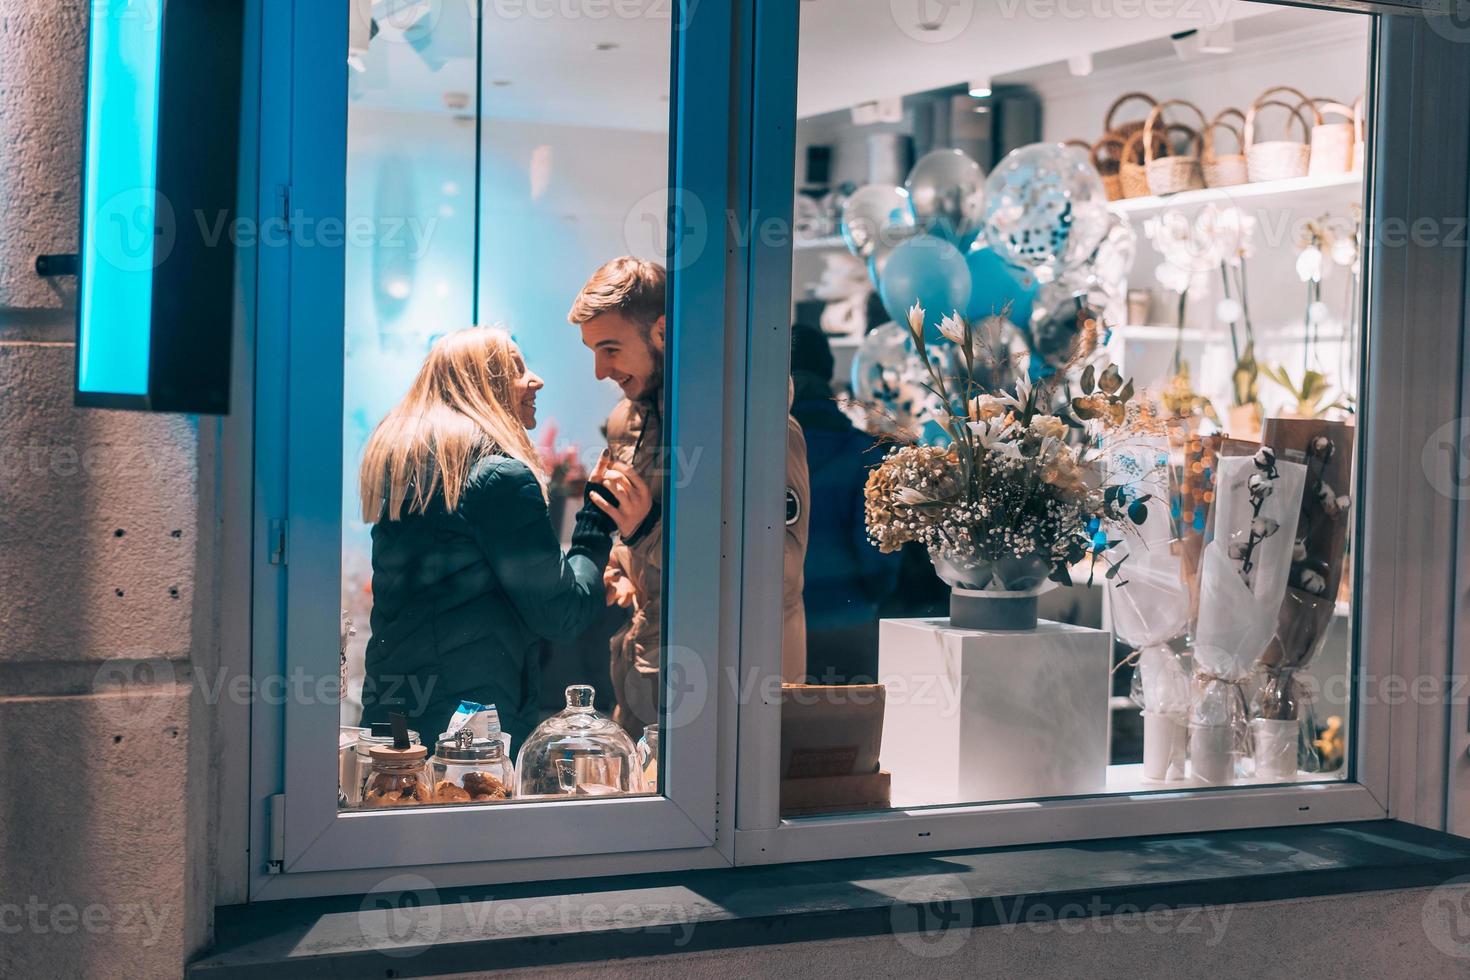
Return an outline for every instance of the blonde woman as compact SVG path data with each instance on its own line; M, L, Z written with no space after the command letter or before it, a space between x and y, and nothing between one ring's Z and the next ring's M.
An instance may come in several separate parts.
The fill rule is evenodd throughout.
M527 368L518 347L502 329L480 326L451 333L434 344L406 396L379 424L368 441L359 476L363 518L372 525L373 602L363 695L363 725L386 720L390 712L403 712L427 743L441 734L461 699L494 704L517 750L538 720L538 639L568 639L580 633L605 606L603 575L615 530L630 537L646 517L653 499L646 483L631 469L601 460L591 475L615 500L590 489L577 519L570 550L562 553L548 517L543 471L527 432L536 425L536 397L544 382Z

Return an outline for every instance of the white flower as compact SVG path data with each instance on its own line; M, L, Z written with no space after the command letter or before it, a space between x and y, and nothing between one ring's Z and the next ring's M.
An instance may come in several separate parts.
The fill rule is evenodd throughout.
M1309 305L1307 313L1308 324L1320 326L1324 325L1329 321L1331 313L1330 309L1326 303L1318 301Z
M1185 269L1166 260L1155 269L1155 276L1160 285L1170 292L1181 294L1189 289L1191 278L1190 273Z
M1296 263L1296 271L1301 282L1321 282L1323 267L1323 256L1321 250L1314 246L1309 246L1299 253Z
M1357 260L1358 254L1356 242L1352 237L1341 236L1335 239L1332 244L1330 251L1331 257L1334 263L1340 266L1350 266Z
M939 328L940 334L946 339L958 345L963 345L965 341L965 335L966 325L956 310L952 315L947 315L942 318Z
M894 491L894 498L898 503L910 506L920 505L929 502L931 498L928 497L919 491L908 487L902 487Z
M1243 315L1243 308L1240 302L1233 298L1224 298L1219 301L1216 308L1216 315L1219 320L1228 324L1233 324L1239 321Z
M924 330L925 315L925 311L916 300L908 312L908 324L911 331L917 338L922 338Z
M1325 593L1327 585L1325 578L1316 571L1308 569L1301 572L1301 587L1306 591L1314 595L1321 595Z

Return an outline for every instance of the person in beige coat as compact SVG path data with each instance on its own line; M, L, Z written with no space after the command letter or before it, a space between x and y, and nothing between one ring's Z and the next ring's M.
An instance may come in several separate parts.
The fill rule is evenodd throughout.
M611 638L611 672L615 701L614 718L635 738L659 717L663 575L662 493L669 466L663 426L663 378L666 272L659 264L626 256L607 262L593 274L574 301L567 320L580 328L584 344L593 351L596 378L616 382L625 396L609 417L605 429L611 458L633 467L653 491L654 504L643 524L614 548L604 576L609 601L631 611L629 622ZM807 540L809 489L804 439L799 424L788 416L787 448L786 533L784 568L783 680L797 680L805 671L805 626L802 571Z

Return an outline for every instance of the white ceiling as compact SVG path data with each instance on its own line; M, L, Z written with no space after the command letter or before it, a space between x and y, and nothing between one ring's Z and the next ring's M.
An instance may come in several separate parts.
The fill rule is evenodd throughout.
M1168 34L1266 13L1282 17L1281 8L1235 0L803 0L801 10L798 116L841 110L864 101L934 89L977 78L1007 75L1071 57L1152 41L1166 53ZM615 17L631 0L485 0L485 116L495 118L647 130L667 128L670 0L635 0L632 7L647 12L637 17ZM354 105L417 112L445 112L445 92L472 93L475 85L474 0L376 0L374 10L381 27L353 81ZM399 28L421 16L431 25L423 58ZM923 30L918 23L926 13L934 30ZM1293 17L1335 15L1291 11Z

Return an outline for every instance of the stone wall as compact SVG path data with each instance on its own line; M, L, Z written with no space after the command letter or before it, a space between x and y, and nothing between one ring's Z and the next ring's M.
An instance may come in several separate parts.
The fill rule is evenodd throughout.
M73 408L75 280L41 278L34 273L35 255L76 251L86 5L77 0L53 4L0 0L0 381L0 747L0 976L34 978L177 976L186 958L206 939L210 917L208 716L191 693L194 671L213 660L213 522L200 502L213 500L198 424L189 418Z

